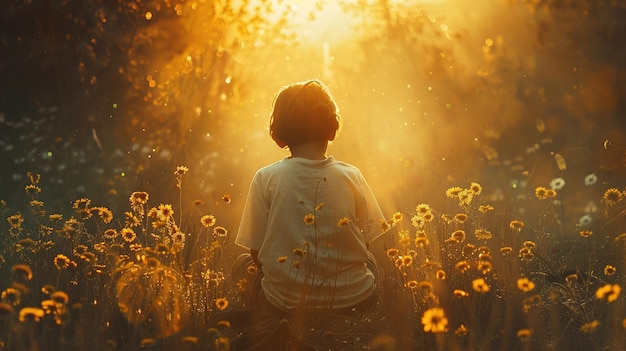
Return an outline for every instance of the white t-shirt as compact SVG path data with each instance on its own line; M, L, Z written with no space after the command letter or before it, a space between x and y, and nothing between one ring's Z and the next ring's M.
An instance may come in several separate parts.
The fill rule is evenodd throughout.
M366 267L367 257L367 243L381 232L380 220L384 218L376 201L362 174L356 167L329 157L324 160L313 160L295 157L287 158L258 170L252 181L235 242L241 246L259 251L258 257L264 276L261 283L266 298L279 309L288 310L298 307L323 308L339 308L351 306L371 296L375 279L371 271Z

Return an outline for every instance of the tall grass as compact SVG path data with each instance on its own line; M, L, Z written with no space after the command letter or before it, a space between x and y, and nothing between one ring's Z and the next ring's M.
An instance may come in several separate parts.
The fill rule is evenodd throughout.
M626 203L622 184L614 184L600 173L581 172L581 179L565 179L566 161L556 156L557 171L550 181L535 181L528 172L515 186L510 199L502 198L501 193L475 181L449 188L442 196L445 204L438 209L424 201L408 211L395 213L380 225L390 232L371 246L381 270L381 291L378 304L370 310L338 315L313 315L290 325L292 337L313 347L337 350L349 349L502 350L625 350L626 313L621 289L624 285L626 230L624 226ZM176 205L151 203L148 192L129 193L129 210L119 215L85 197L74 201L69 215L48 212L41 199L40 174L28 173L27 203L13 205L2 201L1 252L0 350L39 350L230 349L241 335L223 314L248 308L240 296L250 287L251 279L232 277L230 271L236 255L229 229L220 226L214 210L231 202L228 194L216 201L213 212L197 214L198 208L186 208L180 199ZM173 172L182 200L183 180L189 169L181 166Z

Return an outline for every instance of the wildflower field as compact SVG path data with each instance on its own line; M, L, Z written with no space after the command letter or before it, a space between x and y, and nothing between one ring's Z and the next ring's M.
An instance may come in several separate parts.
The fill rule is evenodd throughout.
M0 350L378 350L626 350L626 197L625 51L626 1L485 0L478 3L460 0L216 1L149 0L121 1L71 0L61 1L11 0L0 15L0 160ZM377 305L367 309L297 313L285 320L259 314L244 303L257 267L249 266L242 277L231 270L242 249L233 242L253 171L287 155L273 144L266 131L272 95L281 85L312 78L323 80L336 98L344 123L328 154L360 167L383 209L379 237L369 245L379 267ZM275 258L290 270L314 251L294 247L293 255ZM316 217L303 217L303 229Z
M533 186L522 179L514 199L502 199L475 181L448 188L441 196L445 205L437 209L424 201L405 211L398 211L380 223L383 235L371 248L380 265L380 293L377 305L369 310L293 317L288 328L278 331L302 343L300 349L365 350L423 349L428 350L540 350L619 350L625 346L626 313L621 289L624 285L626 234L623 220L626 203L623 184L612 184L599 173L591 172L576 181L556 176L547 184ZM215 210L232 202L227 193L206 214L188 207L200 204L152 203L148 192L130 192L127 211L118 214L86 197L75 199L68 215L49 211L41 199L40 174L28 173L23 191L26 204L12 204L2 201L2 235L1 347L7 350L130 350L134 349L229 350L246 334L235 313L247 309L241 298L251 282L244 278L234 281L230 272L236 253L230 229L220 226ZM188 168L180 165L171 172L181 193ZM566 171L567 165L558 153L554 160L557 173ZM281 260L287 264L294 261L288 257Z

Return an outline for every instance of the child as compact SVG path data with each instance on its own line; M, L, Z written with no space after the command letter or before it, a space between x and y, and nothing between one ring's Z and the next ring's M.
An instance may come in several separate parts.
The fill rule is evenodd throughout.
M368 250L369 241L380 233L380 220L384 218L377 203L360 171L355 167L326 155L328 143L334 140L341 121L336 105L326 86L317 79L290 85L281 89L274 100L270 123L270 135L279 147L289 149L291 156L258 170L252 181L235 243L251 250L249 254L244 254L238 258L239 266L244 262L254 262L259 270L260 286L252 289L262 290L261 299L280 311L289 313L298 308L330 308L337 309L357 306L376 298L376 264Z

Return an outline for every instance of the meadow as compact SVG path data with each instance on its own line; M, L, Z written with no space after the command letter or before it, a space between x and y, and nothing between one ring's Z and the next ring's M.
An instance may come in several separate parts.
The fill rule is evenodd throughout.
M20 1L8 1L0 22L0 76L0 160L0 351L63 350L398 350L626 350L625 274L626 223L625 49L626 1L568 0L357 0L325 1L252 0ZM243 278L230 272L241 250L233 241L253 171L285 155L270 142L266 129L272 94L282 85L313 78L326 81L337 100L345 123L330 154L360 167L387 217L380 221L381 236L369 245L380 267L378 303L368 309L298 313L285 320L246 307L244 300L256 270L251 266ZM293 257L276 257L290 269L310 253L294 247Z
M380 223L383 235L370 246L380 265L380 292L376 306L363 310L295 314L285 321L256 315L241 300L251 281L245 278L234 279L230 270L239 250L232 242L236 228L223 228L215 210L227 211L232 198L226 193L206 213L198 210L202 202L183 203L181 196L170 203L153 203L150 193L138 191L128 194L128 210L115 214L104 204L96 204L86 197L75 199L67 215L49 211L40 197L47 189L39 187L45 174L28 173L23 188L25 204L2 203L2 224L0 328L1 350L126 350L145 349L207 350L254 349L266 349L273 343L285 349L318 350L618 350L625 348L626 314L623 295L626 241L624 188L620 163L610 178L599 170L568 173L585 175L576 180L561 177L568 169L565 158L558 153L541 158L542 149L528 149L527 158L548 162L556 175L548 184L535 184L529 171L521 172L530 179L512 184L516 194L510 199L482 184L468 180L441 193L441 208L422 201L406 211L398 211ZM189 168L180 165L170 172L182 194ZM607 140L602 148L624 153L623 149ZM282 258L288 265L294 258Z

